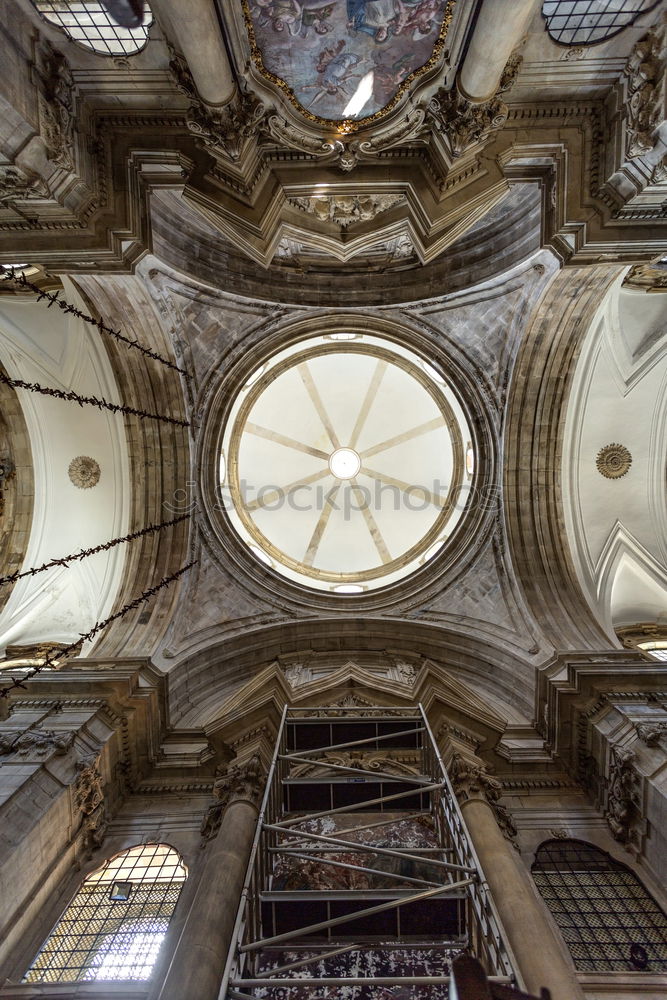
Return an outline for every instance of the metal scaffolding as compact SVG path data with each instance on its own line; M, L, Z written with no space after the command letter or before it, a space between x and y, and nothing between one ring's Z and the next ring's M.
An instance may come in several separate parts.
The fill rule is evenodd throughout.
M219 1000L349 997L355 1000L398 997L439 999L448 997L450 959L464 951L479 957L491 981L513 984L515 965L422 705L409 708L285 708L279 728Z

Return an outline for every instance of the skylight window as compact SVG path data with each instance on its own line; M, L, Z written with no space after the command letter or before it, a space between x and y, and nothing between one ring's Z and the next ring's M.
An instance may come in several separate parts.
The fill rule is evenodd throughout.
M144 23L136 28L123 28L113 19L99 0L32 0L33 4L45 20L63 30L71 40L96 53L108 56L127 56L134 55L143 49L147 43L153 18L148 3L144 4Z
M634 22L639 15L651 9L657 5L658 0L545 0L542 9L549 35L553 40L562 44L577 46L595 44L613 36Z

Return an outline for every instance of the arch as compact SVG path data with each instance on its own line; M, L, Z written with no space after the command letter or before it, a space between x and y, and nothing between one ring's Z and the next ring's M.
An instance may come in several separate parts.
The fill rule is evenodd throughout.
M631 869L592 844L574 839L554 839L543 842L538 849L531 870L537 887L553 916L570 951L577 970L583 972L614 972L637 971L652 973L667 973L667 917Z
M103 865L88 875L52 931L24 978L25 983L45 983L99 981L144 981L150 978L163 940L187 875L187 870L179 853L167 844L149 843L131 847L105 861Z
M105 5L97 0L71 0L67 3L63 3L58 0L32 0L33 5L44 19L64 32L70 40L99 55L120 57L135 55L145 47L148 41L149 31L153 19L148 3L144 2L144 23L130 28L121 26L110 16Z

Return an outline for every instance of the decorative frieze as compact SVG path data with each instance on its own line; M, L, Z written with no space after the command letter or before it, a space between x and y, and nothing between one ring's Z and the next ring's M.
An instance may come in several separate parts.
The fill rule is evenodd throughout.
M36 727L27 730L19 735L15 733L6 733L0 734L0 756L14 754L21 759L33 758L37 760L43 760L51 754L64 755L68 753L74 743L75 733L70 731L55 731Z
M358 222L372 221L377 215L405 202L405 196L401 194L365 194L334 195L311 197L297 197L288 199L294 206L322 221L334 223L342 229Z

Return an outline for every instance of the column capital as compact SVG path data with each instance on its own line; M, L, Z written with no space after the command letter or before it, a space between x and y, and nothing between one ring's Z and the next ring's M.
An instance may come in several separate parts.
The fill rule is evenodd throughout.
M204 844L215 837L219 831L223 815L229 805L237 801L245 801L256 807L259 805L264 787L266 776L259 753L255 753L243 763L233 764L223 771L218 769L213 789L213 794L216 801L210 806L202 823L201 832Z
M516 841L517 830L509 810L499 802L503 790L501 782L490 774L487 765L478 759L471 760L456 752L451 759L448 770L453 789L461 805L470 800L484 801L490 808L503 835L518 851L518 845Z

